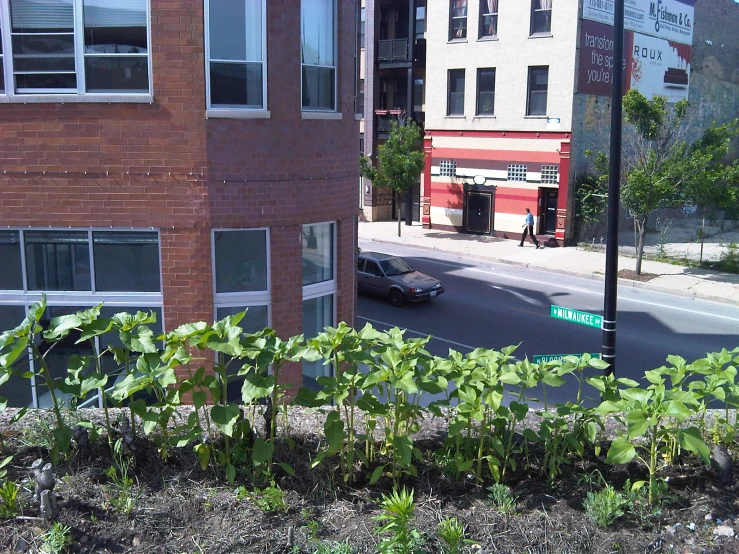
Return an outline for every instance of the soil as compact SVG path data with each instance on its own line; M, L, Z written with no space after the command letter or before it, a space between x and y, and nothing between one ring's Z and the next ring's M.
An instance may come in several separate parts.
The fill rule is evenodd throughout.
M634 270L623 269L618 271L618 277L620 278L643 282L647 282L657 277L658 277L658 274L644 273L637 274Z
M203 471L191 447L175 448L163 462L154 441L138 438L139 461L132 474L134 482L130 492L134 500L128 515L115 502L123 495L105 473L113 462L106 439L97 439L88 453L76 452L54 469L59 506L58 521L71 528L73 553L229 554L233 553L312 554L329 541L348 541L355 553L375 553L382 536L376 531L381 493L390 493L391 483L386 477L370 487L367 475L359 474L353 486L344 486L337 467L325 463L312 470L310 464L320 446L323 414L291 407L288 427L283 428L275 457L293 465L294 477L278 468L274 482L284 492L288 511L275 514L264 513L249 495L235 493L239 485L252 492L254 485L240 469L236 484L230 486L211 469ZM690 458L680 465L664 467L661 476L669 480L660 512L650 517L627 513L606 529L587 519L583 506L584 495L600 481L596 473L620 490L626 481L645 477L637 463L616 467L605 465L603 456L573 459L556 482L546 482L538 468L543 453L532 450L527 461L519 458L517 471L505 481L517 499L515 514L500 514L485 487L477 486L471 478L452 479L431 454L443 446L445 423L440 418L426 417L414 439L424 458L416 463L419 476L406 478L403 483L415 493L415 525L425 539L421 552L432 554L445 552L435 532L440 519L453 516L465 523L468 537L475 542L463 551L476 554L507 553L537 554L552 553L739 553L739 541L732 535L739 532L738 483L720 483L716 475ZM0 521L0 552L39 552L49 523L41 519L29 468L38 457L48 461L48 450L42 445L51 427L30 413L17 425L8 424L9 410L0 414L0 458L14 455L7 478L21 482L23 507L19 517Z

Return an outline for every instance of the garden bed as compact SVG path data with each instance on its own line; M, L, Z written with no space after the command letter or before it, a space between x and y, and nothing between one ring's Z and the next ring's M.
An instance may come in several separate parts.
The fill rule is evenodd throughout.
M229 485L211 469L203 471L190 447L174 448L165 462L149 438L137 438L139 465L129 472L134 483L125 491L105 472L117 464L104 438L98 439L87 454L73 453L55 468L59 506L58 522L68 527L72 553L268 553L313 554L376 553L383 534L378 533L381 495L391 493L392 481L385 477L370 487L368 475L358 474L353 486L344 486L336 464L327 462L311 470L310 465L322 441L324 414L314 410L291 407L285 438L278 443L276 457L292 464L295 476L276 470L274 488L263 482L255 487L254 478L240 469L235 484ZM453 476L443 456L446 421L427 415L413 440L423 457L416 462L418 476L404 478L404 484L415 493L414 525L423 539L420 552L447 552L436 530L440 521L453 516L465 525L466 537L474 542L462 552L491 553L600 553L623 552L726 553L739 552L739 541L727 535L739 532L737 482L720 483L714 473L690 458L682 465L664 466L660 474L668 485L658 508L649 509L644 502L629 509L609 527L600 527L589 518L583 505L587 492L602 488L601 478L618 489L646 475L637 463L617 466L604 464L604 456L575 459L553 483L543 479L539 466L544 453L531 449L528 470L520 458L518 470L505 483L511 489L509 498L498 489L497 504L487 486L477 486L469 476ZM48 459L50 425L44 412L26 414L21 424L9 425L12 409L2 413L3 455L14 455L7 478L22 483L20 517L3 519L0 526L0 552L39 552L48 537L50 524L40 517L38 503L32 497L33 484L29 468L36 458ZM103 419L100 410L70 415L84 419ZM265 487L274 497L251 495ZM190 408L180 407L180 416L184 418ZM111 410L115 420L121 411Z

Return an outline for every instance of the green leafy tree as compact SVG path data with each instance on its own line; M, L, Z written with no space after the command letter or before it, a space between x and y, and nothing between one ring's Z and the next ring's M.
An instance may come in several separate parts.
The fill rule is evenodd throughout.
M679 206L685 203L715 203L719 205L729 205L737 200L737 188L729 185L731 175L736 169L725 165L723 161L728 152L729 142L738 133L737 121L725 125L709 127L699 139L694 141L686 140L689 103L684 99L669 107L664 96L656 96L650 100L636 90L630 90L623 99L623 110L627 124L622 151L621 200L633 218L638 237L636 247L636 273L640 274L649 214L660 208ZM594 160L595 170L601 184L608 181L608 159L604 153L598 151Z
M391 189L394 193L396 198L398 229L398 236L401 236L401 217L400 202L402 193L417 182L424 167L424 155L421 145L422 132L419 126L411 120L406 120L392 124L388 140L377 148L377 166L373 165L369 157L362 155L360 159L360 174L371 181L374 185Z

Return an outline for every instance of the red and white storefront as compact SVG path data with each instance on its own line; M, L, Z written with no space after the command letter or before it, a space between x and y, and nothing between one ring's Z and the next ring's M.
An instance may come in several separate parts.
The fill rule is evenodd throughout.
M422 220L424 226L428 227L507 238L520 238L526 208L530 209L535 219L535 231L546 244L563 246L571 237L568 224L570 199L570 132L558 131L537 132L525 131L477 131L427 130L424 138L425 166L423 179Z

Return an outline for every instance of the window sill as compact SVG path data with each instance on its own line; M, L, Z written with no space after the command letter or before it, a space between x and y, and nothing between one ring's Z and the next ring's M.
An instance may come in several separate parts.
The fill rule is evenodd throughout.
M497 35L495 36L488 36L480 37L476 40L479 42L498 41L499 41L499 37Z
M496 119L496 115L481 115L477 114L479 115L475 115L473 119Z
M301 118L304 120L342 120L344 115L340 112L331 112L309 111L301 111Z
M524 116L524 119L548 119L548 116L546 115L528 115Z
M553 37L552 33L536 33L529 35L528 39L545 38L549 38Z
M462 43L466 43L469 41L465 38L466 39L461 39L452 39L448 40L448 44Z
M271 116L270 110L258 109L206 109L206 118L211 119L269 119Z
M466 116L463 114L448 114L450 115L446 115L445 118L450 119L466 119Z
M34 94L12 95L4 95L0 94L0 103L22 104L43 103L139 103L153 104L154 100L154 95L150 94L91 94L86 95L68 94Z

